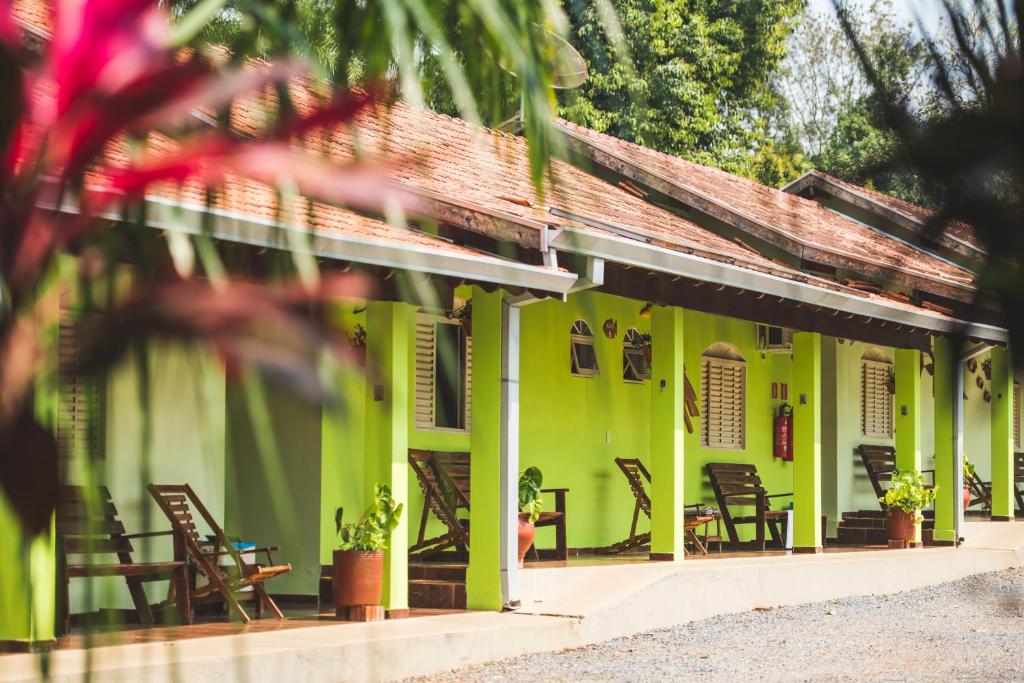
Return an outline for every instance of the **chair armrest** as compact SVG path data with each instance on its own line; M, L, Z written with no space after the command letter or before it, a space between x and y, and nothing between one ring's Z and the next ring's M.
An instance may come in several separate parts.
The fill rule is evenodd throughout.
M541 493L565 493L569 492L570 488L545 488L540 490Z
M793 493L780 493L778 494L766 495L765 497L769 499L773 498L784 497L789 497L793 496Z
M566 510L566 504L565 506L566 495L569 489L565 488L553 488L551 489L541 489L541 493L552 493L555 497L555 511L558 512L563 513L563 517Z
M165 530L163 531L142 532L130 534L123 534L120 538L131 539L175 535L181 532L174 530Z

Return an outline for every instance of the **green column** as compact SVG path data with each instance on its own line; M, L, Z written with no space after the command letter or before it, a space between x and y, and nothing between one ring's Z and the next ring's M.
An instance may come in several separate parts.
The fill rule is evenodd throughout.
M385 302L369 302L366 313L368 374L366 406L365 479L366 502L370 501L376 482L386 483L390 488L395 501L405 505L398 527L393 532L385 560L383 605L390 611L408 610L408 578L407 573L408 539L408 458L409 406L408 393L410 385L409 358L409 345L414 326L414 309L410 304Z
M471 401L470 476L470 548L466 590L468 609L502 610L501 571L501 437L502 433L501 398L502 294L500 290L491 294L474 286L472 295L473 309L473 377Z
M953 341L944 336L936 336L934 340L934 430L936 499L934 541L941 544L955 544L955 532L956 500L963 493L956 488L953 469L956 430L954 408L954 400L961 401L961 396L956 395L956 348Z
M656 307L653 312L651 331L652 343L651 440L651 547L650 558L656 560L682 560L684 556L684 428L683 310L676 307Z
M1013 474L1014 465L1013 430L1013 380L1011 354L1006 348L996 347L991 350L991 449L992 521L1011 521L1014 515Z
M896 465L899 470L921 471L921 376L920 351L912 349L896 349L895 356L896 410L895 425ZM915 531L914 544L921 543L921 529L919 523Z
M821 333L795 332L793 342L793 378L795 403L794 410L794 459L793 464L794 552L803 553L822 552L821 518Z

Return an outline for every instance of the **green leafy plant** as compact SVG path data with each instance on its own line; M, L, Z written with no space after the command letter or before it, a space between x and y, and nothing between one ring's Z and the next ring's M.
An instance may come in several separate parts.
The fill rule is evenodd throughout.
M357 523L342 524L343 507L336 508L335 523L339 541L337 549L343 550L373 551L386 549L392 532L397 527L404 504L396 504L387 485L379 483L375 486L374 499L371 505Z
M542 509L541 494L541 488L544 477L538 467L529 467L520 474L518 485L518 499L520 512L529 513L529 521L532 525L538 519Z
M963 478L965 481L965 486L968 479L969 480L975 476L975 466L964 456L962 470L963 474Z
M884 504L887 509L897 508L912 514L918 513L922 509L935 500L936 489L925 487L922 474L915 470L903 471L895 470L892 475L890 486L879 500ZM923 517L919 514L916 514L916 521L920 521Z

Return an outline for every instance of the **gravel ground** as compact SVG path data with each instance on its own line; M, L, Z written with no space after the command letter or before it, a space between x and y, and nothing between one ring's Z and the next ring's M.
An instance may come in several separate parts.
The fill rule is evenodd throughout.
M417 680L444 681L685 681L690 680L731 681L908 681L1024 681L1024 569L1012 569L889 596L856 598L722 616L577 649L514 658Z

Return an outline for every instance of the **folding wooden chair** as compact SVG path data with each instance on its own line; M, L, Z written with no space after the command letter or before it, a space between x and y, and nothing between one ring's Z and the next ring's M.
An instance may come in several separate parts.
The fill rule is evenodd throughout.
M410 554L417 553L424 559L453 547L460 552L468 552L469 542L469 519L459 517L460 510L468 517L470 502L470 454L466 452L446 452L410 449L408 455L410 464L424 495L424 503L417 540L409 550ZM554 550L531 548L532 557L539 559L567 559L566 514L566 488L542 489L542 493L554 494L555 500L555 510L542 512L535 524L537 528L555 526L556 544ZM431 512L446 526L445 534L431 538L426 538L428 519Z
M106 487L63 486L60 491L56 517L56 528L58 543L58 598L60 602L58 613L58 633L67 633L70 629L69 586L71 577L124 576L141 624L155 624L154 614L143 585L147 581L171 580L168 600L156 607L161 610L176 605L179 619L182 623L191 623L191 614L187 564L183 559L158 562L134 562L131 539L173 535L176 546L180 545L181 536L173 530L127 534L124 526L117 516L117 510ZM97 561L97 555L116 555L118 563Z
M605 553L613 554L627 552L649 545L651 536L650 532L636 533L641 512L650 520L651 514L651 501L647 488L651 483L651 475L639 459L616 458L615 462L626 478L635 499L635 503L629 535L626 539L603 549ZM707 549L695 532L696 528L716 519L712 516L701 514L700 505L684 506L684 532L699 553L707 555ZM693 514L687 514L685 510L688 506L696 509Z
M264 604L279 620L285 617L265 589L264 583L275 576L291 571L291 564L274 565L272 552L279 551L278 547L262 547L244 552L266 553L268 565L247 564L189 485L161 485L149 484L147 488L175 530L183 536L183 549L195 570L207 579L208 583L192 590L191 599L193 603L222 599L226 604L243 622L248 623L251 619L239 603L236 593L251 586L258 601L257 607L258 613ZM203 541L197 530L193 509L212 531L212 545ZM230 567L222 567L218 560L227 555L231 561Z
M737 546L741 543L735 526L742 524L755 524L755 542L761 550L765 550L765 537L764 532L766 525L775 544L781 549L785 546L782 533L787 516L787 510L771 510L770 503L771 498L792 497L791 493L768 495L757 473L756 466L748 464L716 463L708 463L705 467L731 542ZM734 513L734 507L754 507L754 515L738 515Z

